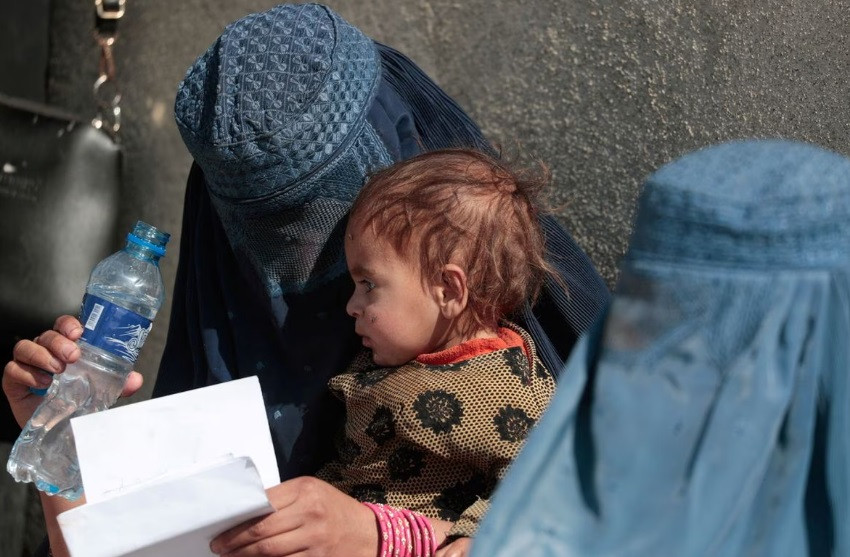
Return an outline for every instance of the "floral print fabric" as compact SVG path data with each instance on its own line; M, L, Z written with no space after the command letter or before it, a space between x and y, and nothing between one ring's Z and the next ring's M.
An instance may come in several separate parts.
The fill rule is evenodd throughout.
M396 368L375 368L368 352L364 352L347 372L332 378L328 385L346 404L346 424L337 460L321 470L319 476L359 500L410 509L430 517L456 522L449 536L472 536L489 504L490 493L520 449L526 436L544 410L554 391L554 380L537 359L533 342L527 332L512 324L505 324L522 336L525 346L500 349L447 365L430 365L415 361Z

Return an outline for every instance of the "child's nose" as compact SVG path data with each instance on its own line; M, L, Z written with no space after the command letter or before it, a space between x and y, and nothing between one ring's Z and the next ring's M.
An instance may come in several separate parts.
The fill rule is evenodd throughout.
M346 306L346 310L347 314L355 318L359 318L360 312L358 308L355 300L356 296L355 292L350 298Z

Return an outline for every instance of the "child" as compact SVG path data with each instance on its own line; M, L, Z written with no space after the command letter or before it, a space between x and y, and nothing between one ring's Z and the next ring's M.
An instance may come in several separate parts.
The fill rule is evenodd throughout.
M359 194L351 210L345 238L347 264L356 288L346 310L356 321L355 330L367 349L346 372L331 379L330 387L346 404L347 420L338 460L321 469L318 476L371 507L380 522L401 508L454 524L447 536L462 538L451 543L452 555L464 555L494 487L519 450L527 433L543 412L554 390L553 379L537 358L530 335L504 318L536 296L550 268L545 261L534 196L540 184L513 173L503 162L472 150L443 150L424 154L376 173Z

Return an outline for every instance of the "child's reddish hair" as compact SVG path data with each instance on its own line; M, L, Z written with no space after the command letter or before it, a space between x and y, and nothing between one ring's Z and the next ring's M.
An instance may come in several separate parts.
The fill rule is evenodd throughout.
M464 325L471 327L496 328L499 319L509 315L526 301L536 299L546 275L553 272L544 255L544 238L538 222L538 195L548 180L546 169L536 175L511 169L506 162L481 152L467 149L449 149L429 152L401 162L373 174L360 192L351 209L349 226L369 228L377 237L386 240L401 256L418 255L423 282L440 283L443 265L450 263L458 264L467 273L469 321Z

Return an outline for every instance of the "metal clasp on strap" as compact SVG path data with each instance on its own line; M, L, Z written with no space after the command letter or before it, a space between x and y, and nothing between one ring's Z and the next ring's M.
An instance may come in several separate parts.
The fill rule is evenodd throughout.
M97 106L97 113L92 123L98 129L105 129L115 140L121 125L121 110L120 106L121 96L115 77L115 66L112 51L112 46L115 41L115 37L102 37L96 34L96 39L101 48L101 54L99 66L99 75L93 86L93 92Z
M98 17L104 19L119 19L124 16L126 0L95 0L96 12Z
M121 124L121 110L120 106L121 94L117 83L113 47L117 39L117 22L125 13L126 0L95 0L96 14L96 28L94 34L95 39L100 48L99 74L93 86L93 92L97 108L97 113L92 123L96 128L106 130L116 141Z

